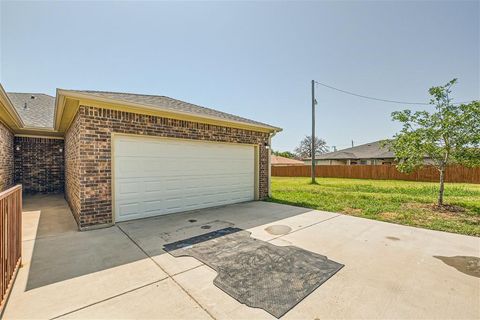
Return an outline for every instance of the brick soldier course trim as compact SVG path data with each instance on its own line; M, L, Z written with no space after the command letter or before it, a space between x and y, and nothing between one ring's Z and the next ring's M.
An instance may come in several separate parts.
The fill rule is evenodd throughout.
M14 148L14 136L12 132L0 121L0 192L5 190L11 187L14 183L14 156L13 152Z
M40 138L28 137L15 137L14 142L15 183L22 184L23 192L28 193L64 193L64 143L63 139Z
M109 225L113 223L112 206L112 175L111 160L112 133L131 134L221 142L251 144L256 144L259 148L259 198L264 200L268 195L268 151L266 147L269 137L268 133L188 121L119 111L90 106L81 105L75 118L67 132L65 139L66 181L66 198L81 229L85 229L96 225Z

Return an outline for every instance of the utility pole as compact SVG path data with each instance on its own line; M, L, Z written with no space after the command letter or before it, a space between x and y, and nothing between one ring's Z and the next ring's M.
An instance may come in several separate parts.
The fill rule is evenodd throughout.
M312 125L311 146L311 180L312 184L316 183L315 176L315 150L316 152L315 145L315 106L316 102L315 97L315 81L313 80L311 81L312 99Z

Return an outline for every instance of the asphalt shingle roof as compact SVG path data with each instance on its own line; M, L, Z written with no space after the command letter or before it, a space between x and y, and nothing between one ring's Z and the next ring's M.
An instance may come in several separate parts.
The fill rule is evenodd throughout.
M274 165L303 165L304 163L303 161L295 160L297 159L292 159L280 156L272 155L271 156L271 164Z
M202 116L212 117L227 120L254 125L258 125L275 129L279 128L263 123L238 116L212 109L164 96L114 92L82 90L64 90L70 92L76 92L82 94L87 94L94 97L104 98L155 107L160 109Z
M339 159L376 159L391 158L395 158L395 154L386 148L382 148L380 140L373 142L357 146L345 149L316 156L316 159L332 160Z
M88 95L92 97L106 98L122 102L133 103L171 111L201 116L212 117L229 121L234 121L246 124L257 125L277 130L280 129L273 126L260 122L201 106L164 96L100 91L80 90L66 90L64 91L75 92ZM49 128L50 129L54 127L55 97L44 94L36 93L13 93L11 92L7 94L14 107L27 127Z
M27 127L53 128L54 119L55 99L54 97L44 94L34 93L7 93L8 97L16 110Z

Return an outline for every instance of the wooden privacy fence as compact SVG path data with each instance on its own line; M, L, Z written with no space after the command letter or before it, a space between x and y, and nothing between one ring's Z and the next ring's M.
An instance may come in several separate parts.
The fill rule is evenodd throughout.
M5 304L5 303L14 281L17 271L21 264L21 253L22 201L22 186L18 185L0 193L0 270L1 274L0 289L0 316Z
M426 166L410 174L405 174L398 171L394 165L316 165L316 177L323 177L346 178L389 180L398 180L427 181L434 182L439 181L439 175L438 170L431 166ZM468 168L461 166L451 166L447 168L445 182L469 183L480 183L480 168ZM277 167L273 166L271 171L272 176L291 177L309 177L311 174L311 165L301 165L299 166Z

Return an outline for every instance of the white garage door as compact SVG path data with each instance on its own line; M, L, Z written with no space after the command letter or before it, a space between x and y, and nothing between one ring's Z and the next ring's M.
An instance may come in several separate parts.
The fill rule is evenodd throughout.
M115 216L116 221L122 221L215 206L253 200L255 196L255 150L253 146L246 145L205 142L189 140L117 136L114 139L114 170Z

